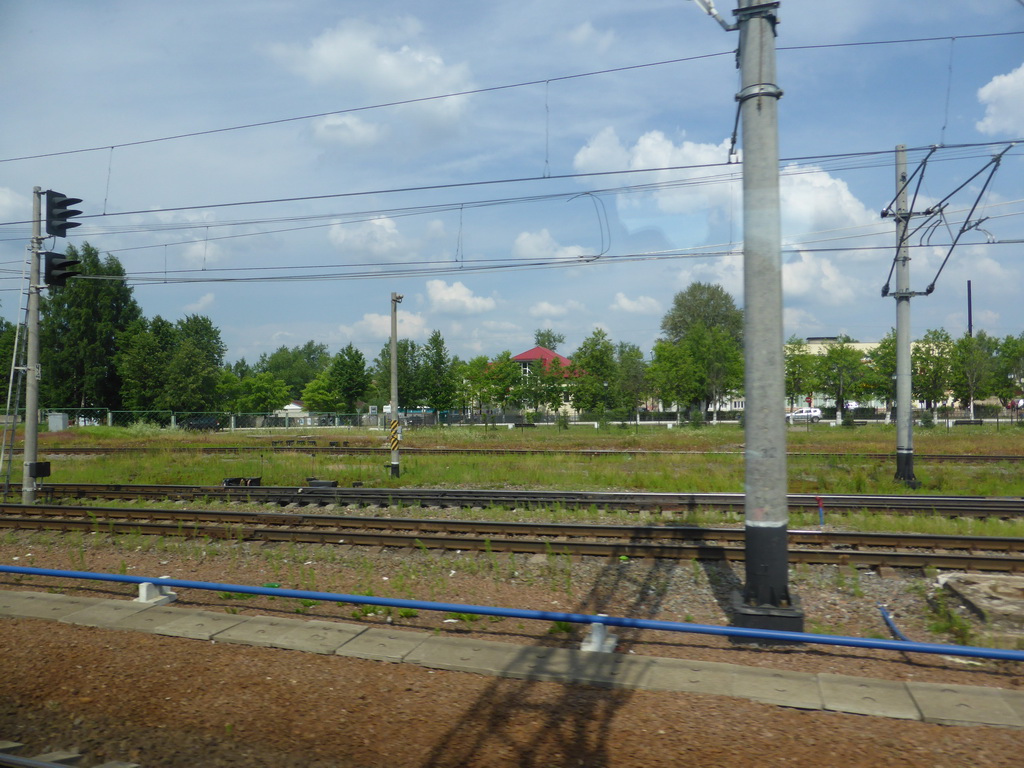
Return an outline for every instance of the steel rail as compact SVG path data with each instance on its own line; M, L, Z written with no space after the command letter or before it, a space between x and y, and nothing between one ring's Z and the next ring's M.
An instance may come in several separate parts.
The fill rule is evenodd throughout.
M603 539L705 542L744 542L744 529L670 524L634 525L437 519L273 512L107 507L75 507L60 505L0 504L0 527L6 517L17 520L46 519L88 519L98 526L113 522L133 522L211 523L221 526L238 526L251 529L279 526L302 526L340 531L350 529L423 533L459 533L480 537L489 535ZM809 530L792 530L788 532L790 543L803 546L825 546L847 548L870 547L876 548L965 550L971 552L991 552L1024 553L1024 538L932 534Z
M489 536L403 534L344 530L249 526L242 524L213 524L197 522L157 523L152 522L1 516L0 527L20 529L70 531L228 540L330 545L371 546L404 549L433 549L575 556L743 561L745 554L744 547L693 543L647 543L635 541L600 542L553 539L502 538ZM904 567L1006 572L1024 571L1024 557L970 553L838 550L816 550L791 548L788 555L793 562L823 564Z
M44 501L75 498L115 499L222 500L284 505L288 504L386 506L416 505L450 507L505 507L606 508L630 511L688 512L706 509L743 510L744 493L605 492L486 489L292 487L288 486L215 486L96 484L49 484L40 487L36 494ZM1024 497L941 496L907 495L903 496L795 493L787 496L790 511L885 511L900 514L926 514L980 518L1016 518L1024 515Z

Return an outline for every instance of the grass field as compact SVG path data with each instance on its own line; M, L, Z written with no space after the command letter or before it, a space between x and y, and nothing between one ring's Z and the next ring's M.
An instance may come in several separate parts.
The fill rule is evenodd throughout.
M384 448L386 432L378 430L343 429L272 431L192 432L142 425L131 428L89 427L39 435L40 451L50 452L51 482L217 484L229 476L261 477L264 485L302 485L310 477L377 486L468 487L521 487L542 489L740 492L744 489L743 428L730 424L698 428L620 427L553 429L426 428L405 430L402 448L501 449L530 449L542 452L513 455L475 453L430 455L405 452L401 458L401 478L390 478L388 455L327 454L276 451L271 443L288 439L315 439L320 447L332 442ZM1024 456L1024 430L1004 423L1000 426L918 429L914 432L915 472L922 485L915 491L894 480L896 432L893 426L875 425L854 428L802 425L788 428L788 486L791 492L1024 496L1024 464L1012 461L965 463L930 461L929 455ZM59 455L61 446L129 446L149 448L148 452L90 456ZM202 454L193 448L218 445L256 448L236 454ZM576 455L561 452L581 449L610 451L608 455Z

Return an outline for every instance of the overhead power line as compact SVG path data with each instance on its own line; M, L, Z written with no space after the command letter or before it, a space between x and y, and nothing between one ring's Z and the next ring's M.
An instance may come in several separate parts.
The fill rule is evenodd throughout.
M0 163L4 163L118 149L222 133L317 119L333 116L395 107L554 83L650 68L734 55L735 49L693 56L544 78L416 98L392 101L298 116L293 116L230 126L97 146L33 154L0 159ZM920 38L907 38L878 41L859 41L844 43L778 47L777 51L791 51L920 43L957 40L980 39L1024 35L1023 30L1006 32Z

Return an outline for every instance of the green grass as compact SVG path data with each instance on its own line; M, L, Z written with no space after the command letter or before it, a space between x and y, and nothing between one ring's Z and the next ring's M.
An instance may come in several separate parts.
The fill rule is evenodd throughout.
M533 449L540 453L494 454L402 454L402 476L395 480L385 468L384 455L341 455L270 451L272 440L313 437L322 446L331 441L383 448L385 432L356 429L325 430L309 435L310 430L198 433L139 425L131 428L90 427L40 435L40 450L56 450L50 458L53 482L218 485L228 476L260 476L264 485L303 486L307 477L335 479L343 487L357 481L372 487L420 487L525 488L560 490L629 490L663 492L743 492L744 483L743 429L731 424L699 428L629 427L514 430L476 427L406 429L403 447ZM819 424L788 429L788 490L802 493L1024 496L1024 473L1018 463L1006 461L969 464L929 461L930 454L1024 455L1024 431L1006 425L964 429L915 430L915 471L922 487L913 491L895 480L895 428L879 425L843 430ZM914 530L930 533L973 533L981 535L1021 535L1020 524L991 521L951 520L944 518L830 514L826 507L826 523L865 530ZM490 510L455 514L501 520L529 517L575 521L635 521L637 517L594 510ZM146 446L149 452L85 456L60 455L56 449L65 446ZM670 521L709 525L740 521L743 516L697 509ZM198 446L257 446L257 451L203 455ZM543 452L575 449L646 452L591 456ZM791 527L817 526L817 512L791 514ZM156 546L136 538L124 542L134 548ZM881 454L882 458L865 458L862 454Z

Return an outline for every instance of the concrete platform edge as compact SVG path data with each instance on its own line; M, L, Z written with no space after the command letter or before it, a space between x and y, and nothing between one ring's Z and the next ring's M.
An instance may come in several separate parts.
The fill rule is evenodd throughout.
M363 628L338 622L351 633L333 653L337 655L492 676L560 682L573 684L731 696L773 705L923 721L951 725L981 725L1024 729L1024 693L992 687L898 682L827 674L787 672L713 662L583 651L570 648L542 648L460 637L444 638L424 631L384 627ZM125 631L116 621L125 614L112 611L109 599L61 596L17 590L0 590L0 619L24 618L60 621L73 612L75 624ZM148 606L126 612L134 618L148 611L182 613L173 624L190 628L181 634L161 627L155 633L231 643L232 627L269 624L269 618L222 615L196 609ZM38 616L38 610L21 608L23 599L35 605L52 600L63 609L52 616ZM335 622L289 618L273 621L276 630L308 623L321 626ZM202 632L191 631L191 623L219 625ZM280 648L270 637L257 644ZM253 638L246 637L242 644L254 644ZM972 706L957 706L965 698ZM96 611L94 621L89 618L90 610ZM677 667L677 675L664 674Z

